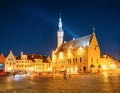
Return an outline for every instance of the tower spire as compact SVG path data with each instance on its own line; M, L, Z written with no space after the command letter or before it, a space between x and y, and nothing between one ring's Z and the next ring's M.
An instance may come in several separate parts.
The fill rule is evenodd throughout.
M58 24L59 30L62 30L62 24L61 13L59 15L59 23Z
M61 13L59 13L59 21L58 26L59 28L57 32L58 42L58 48L61 44L62 46L63 40L64 32L62 28L62 24Z
M61 19L61 11L59 14L59 15Z
M95 35L95 26L93 26L93 32Z

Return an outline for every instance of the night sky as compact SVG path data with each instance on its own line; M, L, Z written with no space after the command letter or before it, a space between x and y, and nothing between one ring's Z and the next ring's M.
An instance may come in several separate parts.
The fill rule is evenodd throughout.
M12 50L14 55L16 56L20 55L21 50L22 51L26 54L34 54L32 53L39 54L50 55L52 51L56 48L57 44L57 35L58 25L59 13L61 12L63 26L64 34L64 40L67 41L72 40L72 38L76 38L87 35L92 34L92 29L94 25L96 29L96 31L95 31L97 38L101 51L101 53L107 53L114 56L115 58L120 59L120 7L119 3L120 4L119 0L32 0L0 0L0 53L3 53L6 57L11 49Z

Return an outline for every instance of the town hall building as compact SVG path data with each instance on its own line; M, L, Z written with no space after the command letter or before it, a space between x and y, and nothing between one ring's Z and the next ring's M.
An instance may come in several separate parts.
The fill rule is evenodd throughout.
M62 41L64 40L64 30L62 28L62 22L61 17L60 15L58 26L59 28L57 32L57 48L53 51L52 56L52 72L55 73L61 72L66 70L68 73L75 74L82 72L90 72L92 67L97 68L95 69L96 71L101 67L100 58L100 50L98 42L96 36L95 32L94 34L95 28L93 28L93 33L89 35L83 36L76 39L71 40L67 42Z

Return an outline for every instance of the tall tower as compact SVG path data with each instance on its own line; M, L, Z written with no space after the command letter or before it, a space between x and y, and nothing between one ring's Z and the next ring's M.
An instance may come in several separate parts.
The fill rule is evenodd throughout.
M58 26L59 28L57 32L58 42L58 46L56 47L59 47L63 42L64 30L63 32L62 26L61 13L60 14Z

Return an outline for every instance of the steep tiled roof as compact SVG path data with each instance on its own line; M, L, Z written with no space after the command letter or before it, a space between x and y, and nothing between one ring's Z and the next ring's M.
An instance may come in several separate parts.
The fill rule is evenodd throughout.
M31 61L35 62L35 59L42 59L44 63L48 63L47 57L43 55L33 54L28 54L27 56L27 60L33 60ZM21 56L19 56L15 58L18 60L21 60Z
M42 62L48 63L47 57L43 55L31 54L30 55L29 53L28 58L34 62L36 58L37 59L42 59L44 61Z
M17 60L21 60L21 56L17 56L16 59Z
M67 49L70 48L82 47L89 46L90 45L90 41L91 41L93 35L92 34L90 35L85 36L75 39L76 40L72 40L68 42L64 43L59 47L57 48L55 52L59 52Z

